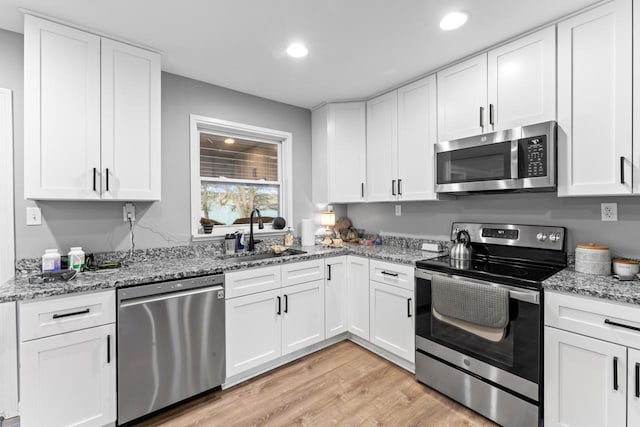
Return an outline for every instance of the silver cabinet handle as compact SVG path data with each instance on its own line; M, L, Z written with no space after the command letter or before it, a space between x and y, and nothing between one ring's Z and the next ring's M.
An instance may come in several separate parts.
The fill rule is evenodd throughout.
M484 128L484 109L485 111L484 107L481 106L479 110L480 112L479 116L480 118L480 126L483 130Z
M361 198L364 199L364 183L361 183Z
M392 180L392 195L395 196L396 194L396 180L394 180L396 179Z
M398 195L402 195L402 186L401 188L402 179L398 179L398 183L397 185L398 191Z
M620 158L620 182L621 184L625 184L624 170L625 162L625 158L626 157L622 156Z

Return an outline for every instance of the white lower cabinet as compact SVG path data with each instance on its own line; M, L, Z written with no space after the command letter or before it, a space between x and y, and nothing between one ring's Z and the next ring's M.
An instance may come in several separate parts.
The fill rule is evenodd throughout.
M116 422L116 361L115 290L40 299L20 302L18 308L20 345L19 349L20 407L21 425L25 427L56 426L103 426Z
M413 291L377 282L371 280L370 293L370 335L372 343L413 363L415 359L415 345Z
M25 427L36 426L102 426L114 422L116 418L116 402L115 323L29 341L21 344L20 362L21 366L21 425Z
M232 376L280 357L282 353L282 345L281 330L282 316L278 314L280 302L280 289L225 300L226 354L226 377Z
M299 283L283 287L279 267L268 267L229 273L225 279L225 283L236 283L240 277L249 281L251 276L265 277L265 272L273 273L274 268L278 269L278 282L270 281L270 285L273 289L233 298L227 298L225 302L226 352L226 377L229 378L277 359L282 356L323 341L325 337L324 288L324 259L282 265L282 275L287 276L286 271L294 271L296 266L311 270L320 270L320 279L305 281L307 277L318 278L318 272L311 275L303 275Z
M348 331L353 334L368 341L369 339L369 259L350 255L347 258L347 284L348 306Z
M330 258L325 260L326 269L325 274L325 338L330 338L347 331L348 319L347 301L348 297L347 280L347 256Z
M544 399L545 411L544 420L546 426L584 427L595 426L620 427L640 425L640 350L632 347L640 344L640 307L588 297L577 296L553 292L545 292L544 365Z
M557 329L545 327L545 425L550 426L584 427L589 426L602 426L613 427L626 425L626 391L627 347ZM617 380L614 374L614 364L617 364Z
M288 354L324 340L324 280L318 280L287 287L282 289L283 306L282 311L282 354Z

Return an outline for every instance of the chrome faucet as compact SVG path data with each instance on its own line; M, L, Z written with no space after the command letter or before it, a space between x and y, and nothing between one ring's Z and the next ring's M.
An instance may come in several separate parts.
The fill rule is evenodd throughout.
M264 229L264 227L261 215L260 210L255 208L251 211L250 218L250 232L249 241L247 247L247 251L255 251L255 244L261 242L261 240L254 240L253 227L253 223L254 213L257 213L258 219L258 229Z

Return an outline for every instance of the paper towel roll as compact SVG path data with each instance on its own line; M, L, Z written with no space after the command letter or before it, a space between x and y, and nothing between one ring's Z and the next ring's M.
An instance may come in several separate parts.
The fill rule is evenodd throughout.
M312 220L310 219L301 219L301 246L313 246L315 243L315 238Z

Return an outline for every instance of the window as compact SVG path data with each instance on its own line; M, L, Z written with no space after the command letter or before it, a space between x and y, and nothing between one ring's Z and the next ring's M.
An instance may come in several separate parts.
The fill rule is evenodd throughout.
M247 125L191 115L191 167L192 171L191 208L192 235L201 238L205 236L220 236L246 227L252 208L260 209L266 231L271 230L270 224L273 218L281 216L290 221L291 216L290 184L291 168L291 146L292 137L290 133ZM212 233L205 233L200 224L204 217L214 224Z

